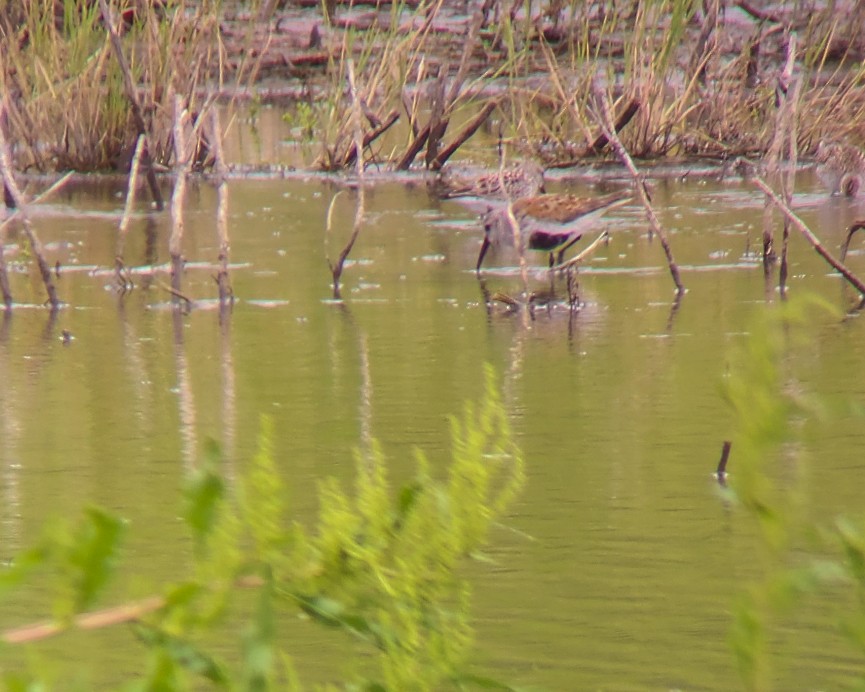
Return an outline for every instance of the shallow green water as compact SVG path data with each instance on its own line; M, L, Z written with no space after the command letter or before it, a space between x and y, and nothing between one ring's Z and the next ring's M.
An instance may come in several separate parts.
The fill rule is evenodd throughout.
M299 518L308 521L315 509L315 483L327 476L353 478L352 449L372 436L382 442L397 480L411 474L415 445L440 466L448 461L448 416L482 392L484 362L496 367L514 431L525 454L529 482L490 549L495 564L472 564L479 668L511 683L550 689L657 689L730 690L741 686L727 642L735 596L756 576L753 522L719 498L711 473L733 421L719 391L731 349L741 342L757 309L778 298L745 252L758 246L762 198L740 183L657 182L655 200L689 291L674 311L672 285L658 241L648 242L639 209L629 206L610 216L613 241L599 250L581 276L582 310L537 310L533 318L486 310L473 269L480 238L473 216L455 203L431 200L423 186L392 180L376 184L366 197L368 219L345 275L345 304L331 303L326 256L335 257L353 222L355 193L344 190L335 203L331 239L324 232L328 206L339 187L332 181L260 179L230 183L232 281L238 302L227 323L207 303L180 317L166 307L165 274L120 299L110 287L121 191L80 187L36 217L37 229L62 267L58 291L69 304L52 324L45 310L26 306L43 300L36 277L15 273L12 288L20 305L0 329L0 559L33 541L47 516L72 516L90 502L105 506L129 519L126 580L114 589L118 597L148 594L187 561L189 546L179 518L179 482L210 436L220 442L236 472L249 463L262 413L274 418L276 450ZM860 419L837 412L827 422L804 424L805 508L816 524L860 511L865 438ZM835 630L843 605L828 597L810 599L777 629L779 689L833 689L847 684L859 660ZM793 363L802 386L832 402L865 399L865 327L858 317L844 322L821 316L808 357ZM34 650L57 670L80 670L96 687L116 684L138 664L132 636L122 630L61 637ZM301 622L285 622L285 641L305 681L338 681L347 671L345 638ZM827 199L806 176L799 202L802 215L835 248L861 208L847 200ZM192 263L216 258L213 189L200 183L189 194L185 255ZM850 299L840 282L798 237L792 239L791 292L814 291L840 306ZM168 216L142 214L131 227L126 258L133 265L167 261ZM0 628L46 617L36 592L0 604ZM197 299L214 297L213 270L190 265L183 290ZM520 282L512 271L491 271L487 288L516 295ZM865 274L865 252L852 253L849 265ZM3 652L12 666L21 660L19 652ZM75 337L64 345L61 330Z

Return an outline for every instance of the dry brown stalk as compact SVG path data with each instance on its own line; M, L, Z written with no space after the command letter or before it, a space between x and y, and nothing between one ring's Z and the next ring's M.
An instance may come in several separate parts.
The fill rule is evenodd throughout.
M107 0L99 0L101 10L110 39L114 54L123 75L125 92L130 104L131 113L139 136L147 137L147 128L135 85L128 64L124 55L120 38L116 30L117 22L115 15ZM145 140L144 157L143 162L146 169L146 175L151 194L157 209L162 210L164 203L152 165L151 157Z
M632 97L614 123L614 130L617 134L631 121L638 111L640 107L639 101ZM586 150L586 154L600 154L603 149L608 145L609 141L605 133L602 131Z
M166 603L165 598L160 596L151 596L143 600L119 606L77 615L73 620L73 626L79 629L86 630L100 629L105 627L137 620L164 607ZM6 631L2 635L2 641L8 644L20 644L43 640L57 635L69 628L57 622L43 622L29 625L15 629Z
M594 114L598 124L607 136L611 146L622 163L629 171L635 183L636 190L643 206L652 231L657 234L664 250L670 272L675 285L677 294L682 294L685 290L680 277L678 268L673 255L671 247L649 199L644 178L637 170L629 154L622 144L613 126L613 122L609 104L606 93L599 87L594 90L595 100L601 112Z
M500 100L495 98L487 101L477 115L471 119L455 137L451 143L438 153L431 166L432 170L440 170L449 159L457 150L463 144L483 125L498 105Z
M94 630L140 620L145 616L158 611L168 605L164 596L150 596L140 600L94 611L77 614L72 620L71 626L83 630ZM0 641L9 644L24 644L44 640L68 631L69 626L54 622L43 622L23 626L0 633ZM234 585L240 588L260 588L263 584L263 580L255 576L246 576L236 580Z
M69 171L44 191L35 197L29 202L29 206L31 206L44 202L60 189L75 175L75 171ZM0 224L0 231L4 231L11 222L19 218L20 214L20 210L14 209Z
M50 268L45 258L42 245L26 211L26 201L19 189L12 173L9 154L5 134L0 126L0 174L6 189L13 199L17 211L20 215L21 221L32 252L36 259L40 274L48 296L48 301L53 311L60 305ZM8 278L5 274L5 263L3 269L5 282L0 286L4 293L4 303L7 309L11 308L12 303L8 285ZM4 119L0 113L0 123ZM4 108L0 104L0 112Z
M144 150L145 140L143 135L138 135L135 149L131 163L127 187L127 192L123 215L119 223L117 249L115 260L115 268L117 284L124 291L132 289L133 285L128 276L124 274L124 253L125 241L128 231L129 223L134 205L137 189L137 183L141 157Z
M5 242L5 235L0 231L0 291L3 297L4 307L7 313L11 310L13 303L13 299L9 282L4 250Z
M408 170L418 153L422 150L428 139L430 134L431 125L428 122L413 138L406 151L398 161L395 166L395 170Z
M176 170L176 176L171 203L171 212L172 228L169 240L169 252L171 259L171 287L173 296L182 295L181 288L184 260L182 254L182 241L184 228L183 209L187 179L191 163L191 154L188 150L187 137L187 129L189 129L189 113L183 106L182 97L178 94L174 95L174 126L173 130Z
M340 283L345 261L352 249L361 231L365 212L365 172L362 157L356 157L355 161L358 179L358 195L354 221L351 236L334 264L328 259L333 281L333 298L341 301L341 294ZM350 92L352 99L352 110L354 130L354 145L357 151L362 151L363 147L362 122L362 109L358 97L353 60L349 58L346 63Z
M233 292L230 284L228 268L230 246L229 241L227 215L228 211L228 190L226 177L228 172L228 168L224 160L221 130L218 111L214 108L210 110L210 132L209 139L212 146L217 177L217 237L219 245L217 282L220 304L233 303Z
M849 269L840 261L834 258L811 230L770 187L757 173L757 168L755 164L745 159L739 158L736 163L737 167L743 170L750 181L763 192L776 208L798 229L819 255L823 258L851 284L865 298L865 284Z
M788 206L792 206L792 198L795 185L795 174L798 157L797 139L798 129L798 107L801 88L801 77L794 75L796 48L796 35L790 33L787 50L787 60L778 80L776 91L776 98L779 102L777 126L783 135L777 148L784 153L785 167L780 176L782 198ZM786 294L786 283L788 271L789 221L785 217L783 229L781 263L779 274L779 284L782 297Z
M362 139L362 145L365 150L374 141L390 128L399 118L399 112L393 109L385 118L383 122L381 122L371 131L366 133ZM347 167L354 163L358 151L356 145L352 143L342 162L343 167Z

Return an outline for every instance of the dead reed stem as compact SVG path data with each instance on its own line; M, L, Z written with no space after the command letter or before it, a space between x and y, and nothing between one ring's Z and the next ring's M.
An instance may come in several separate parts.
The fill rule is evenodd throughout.
M11 211L11 213L0 224L0 291L3 295L4 306L7 310L11 308L13 301L9 284L4 252L6 229L11 222L21 216L21 208ZM70 171L57 181L51 185L48 189L41 193L30 202L31 206L39 203L47 199L66 184L74 174L74 171Z
M778 126L785 137L781 142L779 148L784 153L785 165L780 175L780 180L782 196L788 207L792 206L792 198L795 185L795 174L798 157L797 139L798 135L798 106L801 89L801 77L794 74L796 51L796 33L789 36L785 66L779 77L776 92L779 103ZM788 272L789 220L784 218L781 263L779 274L779 285L782 298L786 295L786 283Z
M189 168L189 159L186 132L189 125L189 113L183 106L182 99L179 94L175 94L174 101L174 125L173 129L176 170L176 175L171 204L171 212L172 228L169 240L169 252L171 260L171 280L172 296L182 295L181 289L184 260L182 254L182 243L184 227L183 208L187 180Z
M616 120L614 126L614 131L618 133L632 120L639 110L640 104L637 99L632 98L628 103ZM589 146L586 151L586 154L600 154L609 142L607 135L602 131Z
M383 134L395 124L399 118L399 112L393 109L380 124L371 131L365 134L362 139L362 144L364 151L374 141ZM343 159L342 166L345 168L353 164L358 154L357 146L353 143Z
M440 170L449 159L486 121L499 104L499 99L491 99L485 103L479 113L466 124L460 132L456 135L451 143L439 152L433 161L431 167L434 170Z
M6 262L5 257L5 230L0 229L0 291L2 294L5 310L7 314L11 310L13 303L13 299L9 282Z
M92 630L137 620L164 607L166 603L165 598L161 596L152 596L139 601L101 610L79 614L73 620L74 627L84 630ZM2 641L8 644L21 644L43 640L58 635L68 628L64 625L56 622L45 622L33 624L7 631L2 634Z
M145 144L145 139L143 135L138 135L136 145L130 166L130 171L127 186L127 191L123 215L119 223L118 232L117 250L115 260L115 270L118 286L125 290L132 289L132 282L122 273L125 267L124 256L125 243L132 211L134 207L141 157Z
M64 186L75 174L75 171L69 171L58 180L41 193L32 199L29 203L31 207L45 201ZM5 230L9 224L20 217L20 209L14 209L0 224L0 231Z
M791 161L789 154L795 151L796 123L798 88L797 84L792 84L794 64L796 52L796 34L788 34L785 65L777 76L775 89L776 107L773 136L765 158L767 178L778 181L782 197L789 206L794 182L790 173L790 165L795 172L795 160ZM771 201L767 197L764 203L763 226L763 256L764 270L768 273L770 264L776 259ZM789 236L789 222L785 217L781 256L780 289L783 296L785 290L787 271L787 240Z
M834 258L811 230L770 187L757 173L755 164L745 159L738 159L736 163L746 173L747 179L763 192L776 208L798 229L819 255L823 258L851 284L865 298L865 284L850 270L840 261Z
M229 258L230 248L227 217L228 213L228 193L227 178L228 168L225 162L222 145L222 136L218 111L214 107L210 113L210 133L209 137L214 157L214 162L217 178L217 237L219 248L217 282L220 305L232 304L234 299L229 276Z
M165 608L168 603L165 597L154 595L135 601L103 609L78 614L73 617L71 627L83 630L96 630L140 620L145 616ZM0 642L8 644L24 644L44 640L58 635L68 630L69 626L54 621L30 624L0 633ZM235 580L234 585L238 588L260 588L264 583L258 576L246 576Z
M121 40L115 28L117 24L116 17L107 0L99 0L101 10L114 54L123 76L125 93L130 103L130 108L138 136L145 136L143 163L146 169L147 182L157 209L161 211L164 207L164 203L152 165L152 159L147 144L147 129L138 97L136 87L127 62L123 52Z
M529 293L529 289L527 265L525 256L526 246L522 239L522 235L519 222L515 216L513 209L513 203L514 201L508 192L506 210L506 215L512 234L514 247L517 249L519 261L520 274L523 285L524 294L528 299ZM504 176L506 166L506 158L504 149L500 149L501 154L499 164L499 186L502 191L508 191Z
M53 311L59 307L60 302L57 296L50 268L45 258L43 247L25 209L27 202L19 189L12 173L9 152L3 127L0 127L0 172L5 186L12 198L20 218L32 252L36 259L40 274L48 296L48 301ZM11 308L12 302L4 262L3 267L3 279L5 283L0 286L4 293L4 303L7 309ZM0 122L5 120L0 112ZM0 111L4 108L0 104Z
M645 210L647 219L650 225L650 230L657 234L664 250L670 272L675 285L677 294L681 294L685 291L671 247L649 199L644 178L637 170L630 156L618 136L614 127L607 95L599 87L594 90L594 94L600 113L594 112L594 116L600 127L608 139L611 146L622 163L629 171L634 180L637 193Z
M365 171L362 155L355 158L358 181L358 194L354 221L351 235L347 243L341 252L335 264L328 260L333 282L333 299L338 300L342 299L340 285L344 264L356 241L361 231L365 212ZM354 140L354 145L357 151L363 151L362 118L362 111L357 91L353 59L347 59L347 69L350 92L352 99L352 112Z

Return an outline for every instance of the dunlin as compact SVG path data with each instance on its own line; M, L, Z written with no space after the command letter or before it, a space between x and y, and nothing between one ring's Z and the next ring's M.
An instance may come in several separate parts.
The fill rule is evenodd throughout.
M543 170L537 163L526 161L506 167L502 171L497 170L473 179L463 179L451 181L446 179L442 181L446 189L441 196L446 199L452 199L469 197L476 198L485 198L497 200L514 199L534 196L544 192L544 183Z
M865 191L865 152L853 145L821 141L818 145L815 156L818 163L816 171L821 180L830 190L832 195L843 194L847 196L855 196Z
M527 249L548 252L551 267L562 261L564 251L576 242L607 212L629 202L633 196L627 192L618 192L598 197L581 197L565 194L546 194L521 198L512 203L513 214L517 223L523 250ZM508 215L507 206L490 207L482 217L485 234L475 269L479 271L486 253L491 245L514 246L514 234ZM553 254L558 250L558 258Z

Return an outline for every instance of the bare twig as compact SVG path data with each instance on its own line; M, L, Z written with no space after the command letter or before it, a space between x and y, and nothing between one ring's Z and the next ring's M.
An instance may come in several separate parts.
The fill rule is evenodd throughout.
M379 123L372 131L366 133L362 139L362 146L364 150L374 141L390 128L399 118L399 112L393 109L386 117L384 121ZM349 167L354 161L358 154L357 146L353 142L342 161L342 167Z
M485 103L483 107L478 114L467 123L450 144L438 153L431 166L432 170L438 170L442 168L447 161L457 150L461 146L466 142L489 117L493 111L498 105L499 99L491 99Z
M228 212L228 188L226 179L228 168L225 162L222 145L222 136L219 115L216 109L210 109L210 139L213 152L217 179L217 238L219 246L218 262L219 268L216 279L218 287L220 305L232 303L234 298L230 282L228 269L230 249L227 218Z
M406 151L398 161L395 167L396 170L408 170L417 155L425 145L430 135L431 124L427 123L413 138Z
M12 173L6 138L2 127L0 127L0 174L20 216L25 233L32 251L36 259L40 274L48 295L48 301L53 311L57 309L60 303L56 291L50 269L44 255L43 247L30 221L29 215L26 211L26 201L19 189ZM7 309L11 308L12 301L5 269L5 263L3 263L3 275L0 279L0 288L3 292L4 303ZM0 123L5 119L0 114Z
M614 130L617 134L630 122L639 110L641 104L636 98L632 98L617 119L614 126ZM586 154L600 154L603 149L608 145L609 140L606 134L602 131L601 133L586 150Z
M99 610L77 614L72 620L72 626L82 630L95 630L139 620L145 616L164 608L168 603L165 597L154 595L135 601ZM53 621L26 625L0 633L0 641L9 644L22 644L44 640L69 630L67 625ZM256 576L246 576L234 581L237 588L260 588L263 584L263 580Z
M352 233L348 242L341 252L336 263L328 262L332 274L333 284L333 297L337 300L341 299L340 281L345 262L357 239L361 230L365 212L364 166L362 157L358 156L355 160L358 178L358 196ZM354 143L357 151L363 151L361 124L362 120L362 111L358 97L353 60L349 59L347 63L347 68L350 91L352 98L352 114L354 129Z
M0 229L0 293L2 293L4 307L7 312L12 309L13 299L9 282L7 267L5 257L5 232Z
M808 241L819 255L824 259L865 297L865 284L839 260L835 259L810 229L769 186L756 172L756 166L751 162L745 159L737 159L737 166L745 171L749 180L766 195L781 212L802 234Z
M161 596L152 596L139 601L91 612L79 614L73 620L73 624L77 629L88 630L99 629L114 625L138 620L144 616L158 610L166 605L166 599ZM20 644L43 640L59 634L68 629L66 625L56 622L45 622L25 626L4 632L1 639L8 644Z
M594 94L601 113L595 113L595 118L622 163L629 171L634 180L637 193L644 207L651 229L658 235L666 256L670 272L678 294L684 293L685 288L681 281L677 265L673 256L672 250L665 233L655 213L647 193L645 181L643 177L637 170L630 156L624 147L614 129L607 96L600 87L595 87Z
M63 176L44 191L38 195L29 202L29 206L33 206L45 201L64 186L75 174L75 171L69 171ZM14 209L0 224L0 232L4 231L9 224L20 217L20 210Z
M176 169L176 176L171 203L171 212L172 228L169 240L169 252L171 260L171 281L172 295L176 297L181 294L181 286L184 260L182 254L182 241L184 228L183 207L187 179L190 167L190 153L188 149L186 137L186 130L189 124L189 113L183 106L182 99L179 94L175 94L174 101L174 121L173 132Z
M128 232L129 222L134 205L137 189L137 182L141 156L144 149L145 141L144 136L139 134L131 163L127 187L127 192L123 215L119 223L118 232L117 250L115 260L115 272L118 285L124 290L131 288L131 283L124 273L124 254L125 240Z

